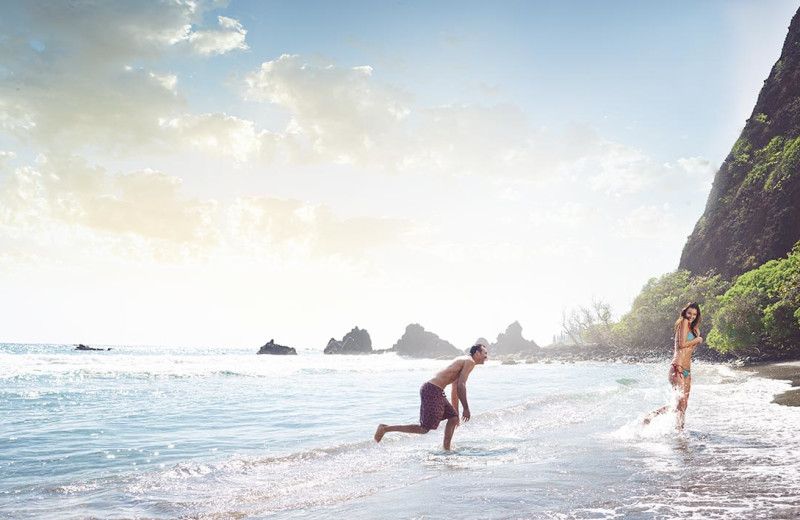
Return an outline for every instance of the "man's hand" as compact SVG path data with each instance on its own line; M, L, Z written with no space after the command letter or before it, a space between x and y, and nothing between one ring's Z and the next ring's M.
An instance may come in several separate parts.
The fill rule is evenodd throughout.
M465 407L463 413L463 420L466 422L470 420L471 414L469 408Z

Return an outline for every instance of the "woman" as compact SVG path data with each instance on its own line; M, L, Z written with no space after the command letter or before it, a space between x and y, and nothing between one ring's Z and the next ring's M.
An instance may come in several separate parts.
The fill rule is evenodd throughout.
M669 374L669 382L675 391L677 402L675 406L678 415L677 420L677 429L683 429L685 420L685 412L691 387L691 357L696 346L704 341L699 335L699 326L701 322L701 313L698 303L691 302L682 310L679 319L675 322L674 351ZM644 421L645 425L650 423L653 417L664 413L670 409L672 405L667 405L647 415Z

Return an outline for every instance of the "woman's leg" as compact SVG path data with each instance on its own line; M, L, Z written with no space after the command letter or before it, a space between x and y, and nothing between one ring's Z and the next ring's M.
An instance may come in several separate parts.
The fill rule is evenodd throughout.
M644 425L648 425L654 417L658 416L670 410L673 407L670 405L665 405L656 410L653 411L647 414L643 422Z
M683 378L683 383L681 387L678 402L676 408L678 416L677 429L684 429L685 419L685 413L688 403L691 386L691 374L690 376Z
M674 405L665 405L647 414L643 422L644 425L648 425L654 417L658 416L672 409ZM679 373L675 370L675 366L671 365L668 377L669 383L675 389L682 384L682 379Z

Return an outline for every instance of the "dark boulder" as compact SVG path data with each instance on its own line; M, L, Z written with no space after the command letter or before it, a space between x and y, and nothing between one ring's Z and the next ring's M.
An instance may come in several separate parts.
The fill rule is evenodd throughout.
M431 332L426 331L423 327L417 324L408 325L404 334L392 348L400 355L419 358L455 357L463 353L458 349L450 343Z
M357 326L344 336L342 341L339 341L334 338L330 339L324 351L325 354L369 354L373 352L371 339L367 329L359 329Z
M491 354L499 355L508 354L529 353L540 352L540 347L532 340L526 340L522 335L522 327L517 320L507 327L506 332L498 334L497 341L488 347Z
M96 348L88 346L83 344L78 344L80 345L76 346L75 350L84 351L109 351L112 349L110 348L105 349L101 348Z
M284 355L297 355L296 349L291 347L275 344L273 338L267 343L261 347L257 354Z

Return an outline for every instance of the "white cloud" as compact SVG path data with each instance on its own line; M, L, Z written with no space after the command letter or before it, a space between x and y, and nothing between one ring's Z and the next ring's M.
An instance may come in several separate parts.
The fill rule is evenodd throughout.
M150 77L157 81L166 89L175 93L178 80L178 76L171 74L158 74L151 72L149 72Z
M246 31L239 21L219 15L213 28L202 26L204 15L217 4L210 2L136 2L110 1L85 10L59 5L48 11L33 3L17 3L0 24L8 34L0 48L8 81L0 85L0 125L18 138L52 154L83 153L88 149L138 154L192 149L234 158L237 162L284 157L298 164L313 162L356 165L372 169L544 180L549 177L585 177L595 190L620 196L645 190L660 167L642 153L616 143L605 142L584 129L569 128L563 135L531 127L528 116L511 104L486 107L474 104L415 108L412 94L379 80L371 65L346 67L286 54L245 76L247 99L267 103L272 119L283 111L286 125L280 134L262 130L259 119L248 120L223 113L191 114L180 90L181 78L172 71L157 70L157 65L187 46L206 56L246 48ZM123 26L113 22L124 18Z
M48 217L46 202L39 197L42 188L41 175L34 168L26 167L17 170L11 175L6 177L0 188L0 227L7 235L17 238L24 235L35 235L36 227Z
M0 188L0 223L7 236L18 237L25 235L47 241L51 228L80 228L98 234L111 234L106 238L132 236L158 244L169 243L192 247L205 247L215 245L219 239L219 233L211 225L215 207L215 202L182 199L178 193L181 183L180 179L150 170L137 171L122 175L110 175L102 168L89 166L84 160L76 157L59 157L52 160L40 156L36 166L19 167Z
M589 175L589 182L593 189L616 196L638 193L646 189L656 182L662 171L658 164L650 157L639 150L617 143L605 141L601 146L597 154L589 159L591 163L598 171Z
M253 122L239 118L218 113L197 115L185 114L169 120L161 122L161 126L169 132L173 132L176 144L183 144L200 151L231 157L239 161L243 162L254 156L263 155L269 156L278 137L266 131L257 132Z
M367 250L381 245L398 242L411 227L411 223L398 219L361 217L344 219L338 218L329 207L322 205L309 205L296 200L256 197L238 198L228 211L234 241L246 250L264 253L278 249L292 256L338 256L352 260L360 261Z
M617 220L614 235L622 240L633 239L640 239L658 241L663 241L665 237L673 237L679 221L666 203L662 206L643 205L634 209L622 218Z
M0 151L0 173L5 169L8 162L16 156L15 152L5 151Z
M70 3L13 2L3 6L3 15L0 19L0 75L0 126L26 144L57 153L72 153L88 147L114 152L141 152L160 148L168 151L173 145L161 131L158 121L177 117L186 111L187 103L177 90L180 78L172 71L158 70L159 61L181 53L184 42L204 54L222 53L235 48L246 48L243 26L231 18L218 17L219 29L207 30L202 26L203 14L217 3L204 1L176 2L111 0L92 4Z
M685 178L696 183L695 187L703 191L709 191L712 184L716 169L707 159L700 157L691 157L687 158L681 158L676 161L679 170L683 170Z
M562 133L532 127L527 115L514 105L504 104L489 107L472 104L464 104L427 108L413 106L413 98L400 89L377 81L370 65L345 68L296 55L285 55L266 63L245 78L247 99L269 105L285 112L285 125L282 136L275 136L284 146L289 156L300 162L328 161L338 164L353 164L374 169L443 173L456 176L471 175L544 181L554 177L569 179L585 179L593 190L615 197L637 194L652 189L665 174L665 167L640 150L602 138L585 126L571 125ZM681 167L699 168L702 159L693 159Z
M288 111L290 117L285 132L294 136L295 154L311 155L340 163L371 164L396 164L408 153L410 136L404 128L404 122L411 112L407 105L411 97L399 89L377 83L373 78L371 67L362 66L349 68L336 67L332 65L310 63L297 55L283 55L279 59L263 63L260 69L246 76L248 99L277 105Z
M259 197L239 197L225 212L228 227L220 228L218 205L215 201L190 199L181 196L182 182L180 178L149 169L122 174L110 174L100 167L91 166L79 157L40 157L36 164L17 168L0 187L0 242L21 252L54 246L80 248L86 256L102 251L109 255L152 261L182 262L194 256L211 254L213 250L255 257L268 257L280 262L290 259L335 258L358 264L368 262L368 251L388 245L398 245L413 227L410 221L393 218L369 217L340 218L329 206L308 204L296 200Z
M463 105L437 108L425 111L425 117L416 132L419 137L419 149L413 161L416 165L434 164L437 168L451 173L496 176L518 176L521 170L530 166L529 160L535 147L535 141L526 116L517 108L511 105L501 105L490 107Z
M101 68L116 63L124 63L132 60L158 57L171 47L188 39L192 26L202 24L203 13L211 6L208 2L163 2L156 0L129 2L125 0L110 0L102 2L7 2L3 7L4 15L0 23L6 38L4 47L15 61L27 61L30 67L49 65L61 73L68 71L71 65L84 70L91 64Z
M205 55L222 54L234 50L247 50L248 46L245 41L247 32L238 21L227 17L219 16L218 21L220 29L214 29L198 30L191 32L188 37L190 44L201 54Z
M525 115L517 108L509 104L490 107L475 105L457 105L414 110L412 97L400 89L377 81L370 66L344 68L323 62L311 61L296 55L284 55L276 60L266 62L256 71L246 76L247 98L279 107L286 111L285 143L294 158L301 161L314 160L356 164L372 168L402 170L432 170L458 175L464 174L523 177L545 175L567 155L580 148L570 143L560 142L548 132L532 130ZM587 153L585 142L581 153Z
M557 225L561 231L567 228L577 229L575 228L584 227L590 222L596 222L599 216L596 210L580 202L567 200L562 203L557 204L555 209L543 209L535 211L530 215L530 219L533 224L538 227L543 227Z
M585 138L586 134L571 133L562 139L544 130L532 130L525 114L511 104L484 107L479 105L459 105L414 109L411 95L396 87L378 82L369 66L345 68L292 55L284 55L276 60L266 62L256 71L246 76L246 98L279 107L286 112L285 143L292 157L299 161L330 161L381 169L420 171L432 170L454 175L474 175L504 177L539 177L548 175L566 161L574 162L573 153L584 155L594 150L594 142L573 143L578 138Z

